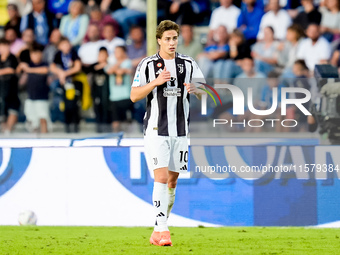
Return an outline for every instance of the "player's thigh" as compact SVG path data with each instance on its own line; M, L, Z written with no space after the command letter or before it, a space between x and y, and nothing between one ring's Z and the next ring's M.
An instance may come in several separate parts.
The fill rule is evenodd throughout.
M144 139L145 154L148 166L150 170L154 170L160 168L169 167L170 153L170 148L169 141L168 137L156 136L145 136Z
M170 159L169 170L172 171L180 173L182 172L186 172L188 169L188 141L186 136L182 137L172 137L171 144L171 150Z

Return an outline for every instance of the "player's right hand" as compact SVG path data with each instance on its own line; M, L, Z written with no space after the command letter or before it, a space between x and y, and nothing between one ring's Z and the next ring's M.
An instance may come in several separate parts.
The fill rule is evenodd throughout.
M167 71L166 67L164 67L163 71L160 73L156 80L157 80L157 86L163 85L165 82L170 81L171 77L170 71Z

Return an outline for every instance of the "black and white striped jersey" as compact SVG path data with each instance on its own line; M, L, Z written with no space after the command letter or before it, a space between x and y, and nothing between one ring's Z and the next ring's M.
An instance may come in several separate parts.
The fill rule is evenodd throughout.
M144 86L157 78L159 74L164 70L164 65L171 74L171 80L153 89L146 98L147 103L146 108L146 112L144 118L144 135L175 136L185 136L188 134L189 116L189 95L183 83L201 82L205 82L203 75L196 62L191 57L177 53L173 60L165 60L161 58L159 54L144 58L139 64L136 71L133 82L132 87Z

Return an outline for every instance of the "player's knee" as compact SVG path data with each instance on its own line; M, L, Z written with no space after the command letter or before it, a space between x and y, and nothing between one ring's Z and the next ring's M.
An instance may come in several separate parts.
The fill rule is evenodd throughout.
M167 183L167 179L165 178L160 178L156 180L155 178L155 182L157 182L165 184Z
M171 188L176 188L177 182L177 180L173 181L175 180L169 180L168 183L168 187Z
M168 176L166 175L159 175L155 176L155 182L164 183L164 184L168 183Z

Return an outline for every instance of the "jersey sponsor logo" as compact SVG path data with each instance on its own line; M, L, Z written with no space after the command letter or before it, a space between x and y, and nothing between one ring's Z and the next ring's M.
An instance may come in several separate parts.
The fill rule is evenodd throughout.
M176 78L174 77L170 77L170 81L167 81L167 86L170 87L175 87L176 85Z
M166 97L180 97L181 95L181 88L164 88L163 91L163 96Z
M158 163L158 159L157 158L153 158L154 162L154 165L157 165Z

